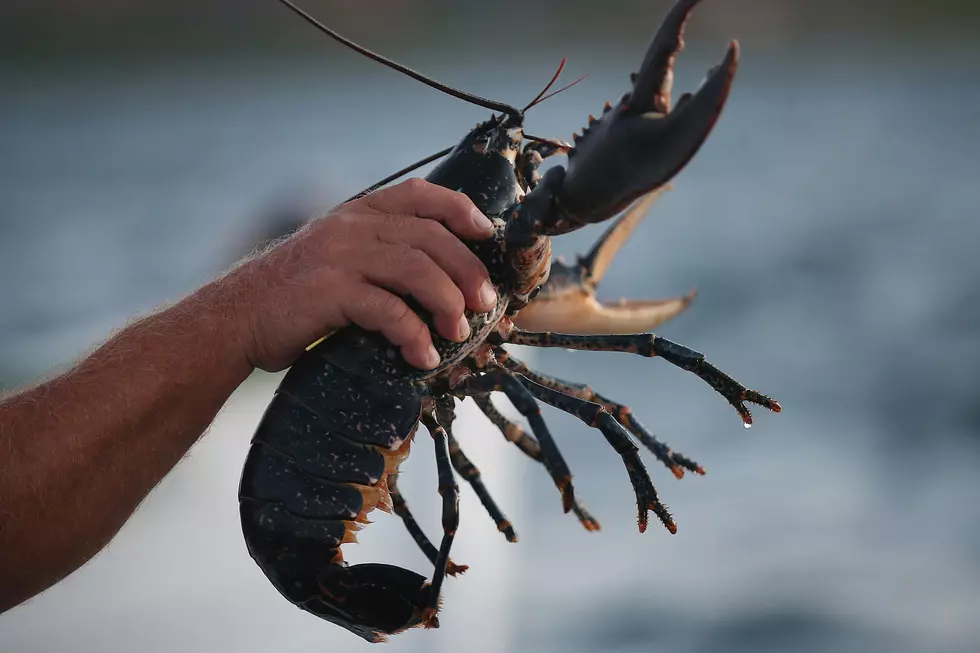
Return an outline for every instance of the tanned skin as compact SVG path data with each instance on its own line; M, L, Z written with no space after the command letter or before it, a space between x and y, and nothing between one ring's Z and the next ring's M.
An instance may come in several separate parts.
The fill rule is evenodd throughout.
M464 339L463 307L485 313L496 301L484 265L457 239L483 239L491 235L491 224L464 195L415 178L344 205L275 246L240 263L234 270L176 303L126 327L66 373L0 401L0 613L10 609L61 580L90 559L110 541L154 486L173 468L206 429L231 394L256 368L268 371L284 370L313 342L329 332L353 323L384 334L414 366L429 369L438 365L429 330L397 295L411 294L434 315L438 333L453 340Z

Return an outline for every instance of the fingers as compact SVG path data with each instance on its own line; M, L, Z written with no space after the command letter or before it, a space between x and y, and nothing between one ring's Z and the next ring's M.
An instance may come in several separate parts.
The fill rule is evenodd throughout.
M335 219L321 221L310 234L319 253L314 259L325 263L325 274L347 278L346 288L336 295L345 319L367 330L379 332L400 349L408 364L424 369L438 367L439 359L428 324L443 337L458 342L470 337L470 327L465 315L466 307L479 314L494 310L497 297L485 266L461 239L482 241L493 234L493 226L466 195L419 179L412 179L345 204ZM421 316L416 311L432 314L431 322Z
M426 181L420 178L413 178L394 186L377 191L363 198L367 205L379 212L394 214L404 214L409 206L414 216L435 220L443 224L460 238L481 240L489 237L492 233L492 223L475 206L471 200L465 195Z
M432 344L431 335L429 329L404 301L384 289L366 283L355 285L347 295L343 307L344 314L347 319L367 330L379 332L394 345L399 347L405 360L410 364L423 369L432 369L439 364L439 356Z
M377 245L364 251L364 261L358 268L365 280L401 295L411 295L427 310L432 314L435 327L447 339L461 341L470 335L470 328L464 317L465 301L462 293L444 269L437 264L427 253L403 243L391 245Z
M378 235L382 242L395 245L405 245L425 253L440 269L446 273L461 293L466 305L476 313L490 312L496 304L497 297L485 266L465 245L444 226L434 221L423 221L396 215Z

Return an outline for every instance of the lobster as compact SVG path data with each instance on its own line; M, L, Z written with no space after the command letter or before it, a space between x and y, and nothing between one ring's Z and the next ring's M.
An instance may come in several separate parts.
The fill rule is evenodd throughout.
M456 401L470 397L511 442L545 467L559 491L564 512L573 512L588 531L600 526L576 497L570 471L540 412L539 402L563 410L599 430L622 459L636 496L639 531L645 531L651 510L671 534L677 530L641 459L636 439L676 475L705 473L701 466L658 440L623 406L583 385L541 374L508 353L504 344L629 353L660 358L700 377L728 400L748 427L753 419L746 402L780 412L780 403L737 382L689 348L644 331L682 311L693 297L602 306L594 297L595 286L612 257L656 197L699 150L722 112L737 68L739 45L732 41L722 62L710 70L697 92L683 95L671 109L672 70L689 14L701 0L678 0L657 30L629 90L569 143L524 134L524 112L541 100L557 77L523 110L454 89L362 47L331 30L289 0L279 0L331 38L425 84L494 112L451 147L387 178L354 197L360 197L419 166L444 156L425 180L466 194L494 223L493 237L466 245L484 262L498 295L497 307L485 314L466 313L472 335L461 344L436 334L430 316L415 301L405 298L428 322L442 363L428 371L411 367L382 335L351 325L312 344L287 372L258 424L244 465L239 490L240 517L247 550L275 588L294 605L374 643L413 627L437 628L443 581L466 570L449 559L459 517L457 473L470 483L499 530L511 542L518 538L452 433ZM397 514L434 567L432 579L398 566L370 563L347 565L340 547L352 543L374 509ZM442 540L437 548L418 525L398 487L398 473L421 422L433 439L442 509ZM616 216L628 208L590 253L573 266L551 261L551 238ZM501 415L490 399L493 392L502 392L529 424L530 433ZM543 160L557 154L566 154L568 165L537 171Z

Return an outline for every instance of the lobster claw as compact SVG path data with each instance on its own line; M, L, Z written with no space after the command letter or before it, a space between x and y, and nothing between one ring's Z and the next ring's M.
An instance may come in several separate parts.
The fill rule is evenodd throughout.
M515 325L522 329L532 331L547 331L570 334L631 334L649 331L680 314L692 303L697 294L694 290L685 296L662 299L622 299L612 302L599 300L596 296L597 288L611 262L658 198L669 189L671 185L664 185L642 198L613 222L585 256L580 256L574 265L565 264L560 258L553 260L548 278L533 301L512 318Z
M683 30L689 14L701 0L679 0L661 25L648 50L638 73L633 76L633 88L614 106L608 105L601 118L592 120L570 152L566 174L556 197L565 227L552 231L552 235L611 218L635 200L669 182L693 157L709 135L725 104L737 69L739 51L737 42L732 41L722 63L711 69L701 87L693 94L685 94L672 111L670 105L674 58L683 48Z

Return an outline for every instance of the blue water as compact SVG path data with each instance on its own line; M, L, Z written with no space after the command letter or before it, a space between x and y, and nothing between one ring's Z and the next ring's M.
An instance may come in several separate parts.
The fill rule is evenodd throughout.
M679 523L680 534L636 533L631 492L619 459L599 436L569 417L547 410L582 496L604 524L601 536L588 535L565 514L544 471L511 453L521 482L519 544L506 549L516 574L497 651L904 651L980 651L980 414L976 402L976 369L980 359L980 242L978 166L980 86L965 83L978 58L945 65L869 52L852 62L801 53L790 59L747 55L729 106L711 139L618 258L601 287L603 298L676 295L697 286L701 294L691 309L660 333L704 352L723 370L782 401L782 415L759 414L756 427L744 432L735 414L699 380L661 362L611 354L539 351L535 365L559 376L582 380L632 406L664 439L708 467L709 476L676 482L649 458L655 481ZM486 113L367 66L331 75L320 61L227 60L129 72L80 69L0 73L0 383L13 386L71 361L134 314L170 300L221 271L251 241L269 210L322 211L392 170L453 142ZM98 627L71 617L79 595L54 593L0 617L0 650L100 650L123 641L127 650L225 650L230 630L280 624L240 593L215 592L193 622L169 620L216 580L181 577L179 564L169 576L131 590L138 597L164 596ZM529 114L529 132L565 138L622 89L632 62L618 54L579 54L588 82ZM188 537L233 542L214 554L238 557L233 508L180 530L180 506L199 490L179 473L155 492L129 534L156 522L175 526L152 563ZM490 63L430 61L426 69L482 94L516 102L536 94L541 76ZM130 567L102 565L87 586L122 592ZM692 88L708 64L694 53L684 59L677 85ZM308 633L299 641L287 629L275 636L276 650L321 650ZM601 227L556 240L559 254L586 249ZM392 536L391 557L423 569L422 561ZM405 467L419 477L433 469L426 446ZM301 622L327 640L358 649L325 624ZM478 623L480 613L453 613L450 583L445 620ZM464 522L485 518L464 487ZM237 650L270 650L268 641L235 640ZM407 647L440 641L412 633ZM210 620L217 601L228 620ZM269 378L249 381L270 390Z

